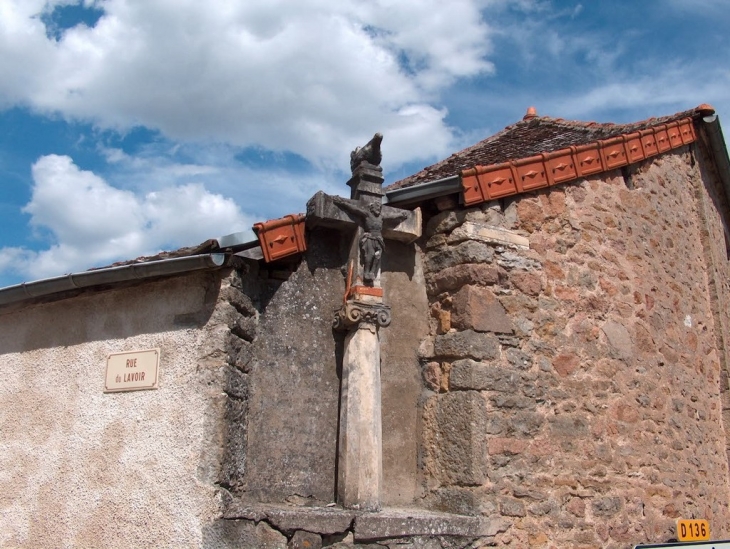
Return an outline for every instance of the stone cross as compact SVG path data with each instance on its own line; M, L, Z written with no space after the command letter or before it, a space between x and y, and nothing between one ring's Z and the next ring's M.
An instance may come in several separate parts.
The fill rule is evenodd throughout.
M383 290L380 283L380 270L385 238L410 243L422 235L420 210L408 211L382 205L382 168L372 162L380 163L380 134L376 135L363 149L357 148L351 155L352 177L348 183L352 189L350 200L319 192L307 203L307 223L309 227L324 226L353 232L348 263L346 290L342 306L335 314L335 328L346 331L342 370L339 430L337 499L344 507L372 511L379 510L382 485L382 443L379 328L387 327L391 320L390 308L383 303Z

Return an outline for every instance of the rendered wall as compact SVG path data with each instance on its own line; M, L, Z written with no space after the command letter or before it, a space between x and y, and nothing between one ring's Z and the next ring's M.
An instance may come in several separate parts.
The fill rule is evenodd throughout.
M523 547L625 547L642 542L673 539L676 517L710 519L715 540L730 537L728 472L722 416L720 356L715 346L726 339L727 261L713 178L702 172L686 147L631 168L626 179L620 171L483 207L437 214L428 224L425 268L432 313L432 336L424 342L424 378L432 391L424 412L424 446L429 505L437 510L502 517L505 529L493 541ZM466 222L507 228L529 238L529 251L474 240L463 230Z
M220 515L220 499L217 488L226 433L226 349L230 306L218 306L219 291L229 292L230 278L221 281L221 275L203 272L34 306L0 316L0 476L0 547L200 547L203 527ZM106 357L109 353L154 348L161 348L159 389L111 394L103 393Z

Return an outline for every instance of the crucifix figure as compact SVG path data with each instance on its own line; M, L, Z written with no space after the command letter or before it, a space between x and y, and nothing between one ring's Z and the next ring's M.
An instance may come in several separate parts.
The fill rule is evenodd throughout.
M420 210L408 211L382 205L382 175L380 145L383 136L377 134L366 146L355 150L351 155L352 177L348 183L352 189L350 199L318 193L307 203L307 223L309 227L323 226L353 232L343 306L335 312L335 328L347 331L344 348L340 397L337 496L338 502L348 508L373 511L379 510L382 485L382 444L379 329L389 326L391 319L390 307L383 303L383 289L380 283L381 261L387 238L409 243L421 236Z
M337 196L332 197L333 202L344 210L361 219L361 226L364 231L360 237L359 242L360 260L362 267L362 280L366 286L373 286L380 269L380 262L385 245L382 233L384 219L400 222L407 219L409 211L397 210L393 212L382 212L382 204L378 202L371 202L364 207Z

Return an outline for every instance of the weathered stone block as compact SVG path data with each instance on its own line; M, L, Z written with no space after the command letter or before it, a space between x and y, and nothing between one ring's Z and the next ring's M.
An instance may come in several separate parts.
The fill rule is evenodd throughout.
M530 398L522 397L518 395L510 394L500 394L489 399L494 408L503 409L534 409L536 406L535 400Z
M544 422L544 417L538 413L525 411L515 413L509 418L507 426L507 432L518 436L531 437L536 435L540 430Z
M527 509L530 514L534 516L544 516L554 512L557 508L552 501L542 501L529 505Z
M431 250L438 249L446 245L447 241L447 236L439 233L435 235L428 239L426 243L426 249Z
M610 497L595 498L592 502L592 508L595 515L604 518L614 516L622 509L623 505L622 498L615 496Z
M509 363L516 368L524 370L528 370L532 366L533 360L531 355L520 350L515 348L510 348L506 350L505 355Z
M523 453L527 448L528 444L527 440L511 438L498 438L490 438L488 442L488 451L490 455L498 455L502 454L511 455L517 455Z
M639 419L639 412L636 406L632 404L626 403L620 403L616 408L616 418L620 421L628 423L636 423Z
M480 332L513 333L512 324L504 309L493 293L489 289L477 286L468 285L462 288L453 298L451 322L452 326L458 329L472 329Z
M463 390L467 389L498 391L508 393L514 392L520 383L520 377L517 372L507 369L493 366L468 359L453 362L450 374L450 390Z
M453 332L436 336L434 343L434 352L435 356L444 357L470 357L478 360L482 360L486 359L490 360L498 357L500 352L498 339L493 334L483 333L479 333L472 330L466 330L461 332Z
M438 333L442 334L450 331L451 327L451 312L447 310L439 310L437 314L438 329Z
M228 286L221 289L219 297L221 299L226 300L232 304L239 313L245 316L254 316L257 314L257 310L250 297L248 296L238 289L232 286Z
M353 511L344 510L336 508L322 507L306 507L278 506L263 504L253 504L239 500L234 500L228 507L225 514L225 518L242 518L258 521L266 520L276 528L285 531L304 530L320 534L332 534L344 532L349 528L355 515Z
M224 458L221 465L219 483L232 488L237 486L245 472L246 464L246 427L247 401L236 398L226 398L226 421L228 426L225 435L225 445Z
M428 292L433 295L448 291L453 291L458 289L467 284L479 285L484 286L497 284L499 280L499 271L496 266L488 264L460 264L432 274L428 283Z
M424 381L429 389L435 391L439 391L441 384L441 379L442 375L440 363L436 362L429 362L424 366L423 373Z
M507 230L501 227L489 226L482 223L467 222L455 229L448 238L449 243L455 243L467 240L473 240L480 241L497 245L503 245L512 246L525 249L529 248L529 239L512 231Z
M425 233L429 237L437 233L449 232L463 223L466 219L467 215L467 211L463 210L447 210L449 211L444 211L432 217L427 223Z
M606 336L609 345L611 349L611 355L616 358L627 359L631 358L633 354L633 343L626 327L614 321L609 321L604 324L602 330Z
M322 549L322 539L320 535L300 530L295 532L289 542L288 549Z
M526 516L526 512L524 503L520 500L508 498L504 498L500 500L499 507L500 513L505 516L518 517L522 517Z
M429 507L436 510L461 515L475 515L479 514L480 501L471 489L467 488L450 487L438 489L431 493L427 501Z
M250 342L255 338L258 322L255 317L238 316L231 328L232 333L244 340Z
M246 374L235 368L230 367L226 367L225 371L226 379L226 387L225 391L230 396L237 399L245 400L248 396L248 377Z
M497 259L497 263L506 269L513 270L519 269L527 271L541 269L541 265L539 261L524 254L520 254L508 251L504 251Z
M207 549L237 549L243 547L266 549L287 549L287 538L281 533L273 529L265 522L256 523L248 520L223 520L217 521L203 531L202 546Z
M492 536L506 528L501 519L496 519L420 511L387 510L379 513L363 514L356 517L354 528L355 540L398 538L402 538L414 536L462 536L467 537ZM411 547L421 547L420 543Z
M553 367L560 377L564 377L568 376L578 369L580 363L579 359L575 354L563 353L554 358L552 362Z
M243 342L235 358L235 366L242 371L248 373L250 369L251 364L254 359L254 349L251 343L239 339L239 341Z
M494 256L494 249L487 244L473 241L468 241L446 249L428 253L426 257L425 268L425 272L437 272L455 265L471 263L471 264L490 263Z
M433 448L429 449L435 460L438 473L443 482L462 485L480 485L486 480L485 463L487 453L486 444L486 432L487 418L486 403L481 394L471 391L445 394L438 399L433 417L427 419L429 428L434 430Z
M553 436L557 437L574 439L586 437L589 431L588 422L585 417L575 414L565 414L551 418L550 421L551 432Z
M511 274L509 280L517 289L526 294L533 296L537 296L540 294L542 287L542 283L540 277L534 273L517 271Z
M579 497L574 497L565 505L565 509L569 512L575 516L580 517L584 517L585 513L585 503L583 499Z

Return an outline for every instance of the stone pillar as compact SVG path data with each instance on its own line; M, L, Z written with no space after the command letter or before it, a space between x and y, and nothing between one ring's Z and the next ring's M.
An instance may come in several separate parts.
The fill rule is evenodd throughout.
M345 350L343 358L340 409L337 495L338 502L347 508L376 512L381 507L382 471L382 441L379 327L390 324L390 309L382 304L351 301L336 315L335 326L349 330L345 342Z
M380 498L382 482L382 447L380 361L379 337L375 326L365 324L347 335L342 372L338 474L338 500L345 507L372 511L380 509Z

